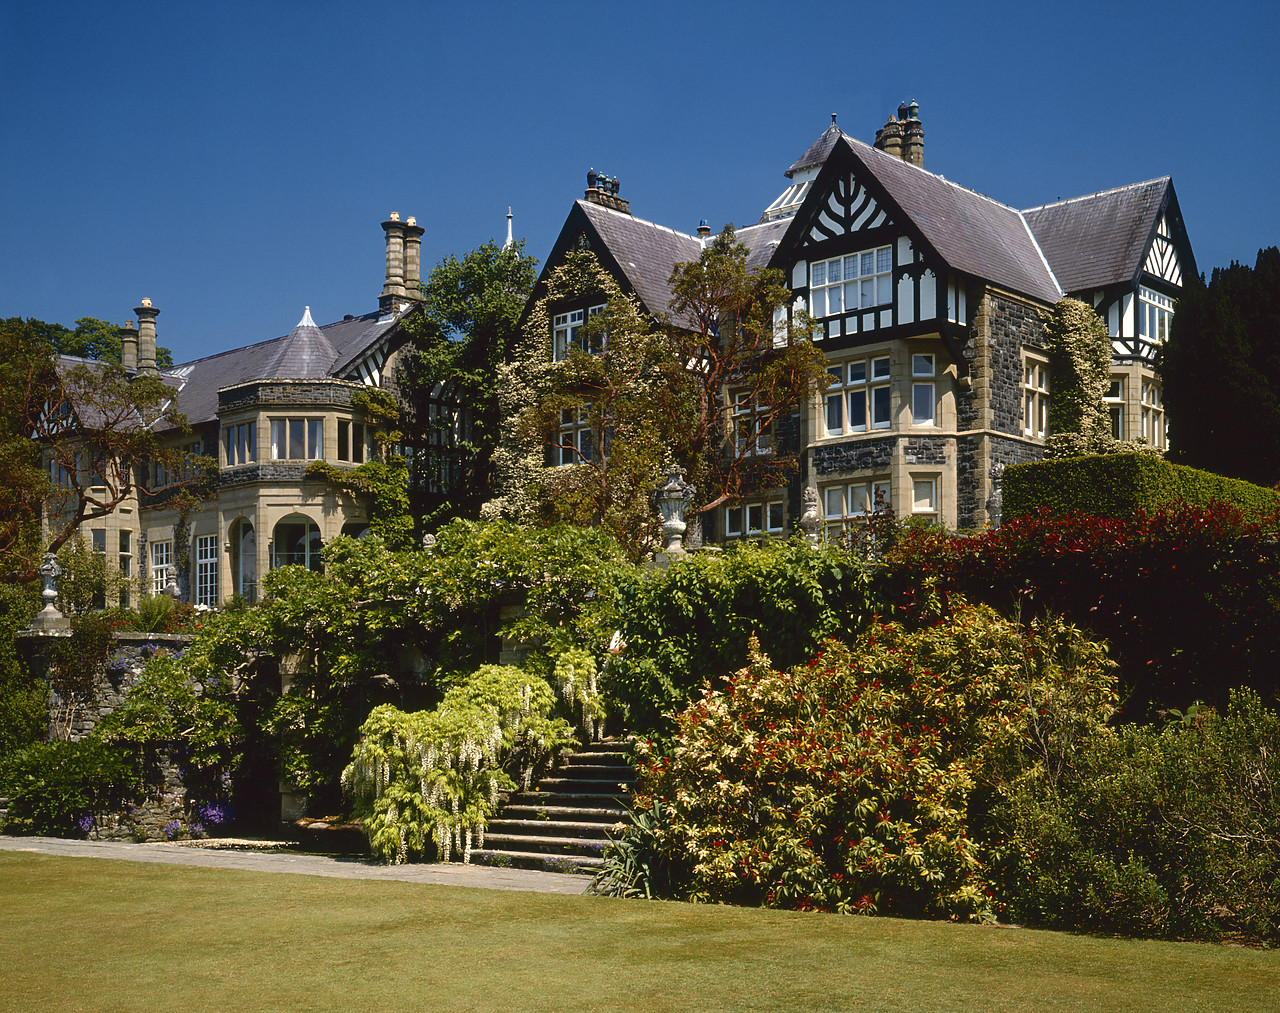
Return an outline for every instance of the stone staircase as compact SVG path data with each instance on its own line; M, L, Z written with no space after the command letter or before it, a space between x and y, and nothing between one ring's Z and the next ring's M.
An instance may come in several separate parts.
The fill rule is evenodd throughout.
M637 776L630 762L630 744L625 740L602 740L563 757L559 766L538 782L533 790L514 794L487 828L484 848L472 850L471 861L476 864L590 874L603 867L602 854L609 841L606 833L625 820Z

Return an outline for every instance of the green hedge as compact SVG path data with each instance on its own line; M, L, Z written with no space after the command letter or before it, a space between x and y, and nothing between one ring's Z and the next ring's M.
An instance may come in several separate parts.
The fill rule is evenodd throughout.
M1037 513L1042 507L1058 518L1078 513L1106 517L1125 517L1139 509L1154 510L1181 502L1205 507L1216 501L1232 504L1248 515L1266 515L1280 510L1280 493L1240 480L1168 462L1146 454L1116 454L1057 459L1011 466L1005 474L1003 486L1003 520L1012 520Z

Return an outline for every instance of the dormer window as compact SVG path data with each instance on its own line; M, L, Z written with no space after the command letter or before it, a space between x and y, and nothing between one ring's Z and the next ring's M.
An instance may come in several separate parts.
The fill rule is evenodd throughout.
M811 314L816 317L832 316L855 310L866 309L889 304L892 300L892 252L889 245L849 255L815 262L810 265Z

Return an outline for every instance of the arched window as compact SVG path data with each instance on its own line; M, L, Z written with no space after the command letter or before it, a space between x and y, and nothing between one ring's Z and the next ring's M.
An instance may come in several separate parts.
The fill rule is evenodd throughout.
M293 515L277 523L273 531L271 561L272 569L290 565L302 566L318 572L322 569L320 557L321 539L319 530L315 523L305 516Z
M257 593L257 559L256 534L252 524L247 519L239 518L230 525L228 539L231 550L230 560L233 589L233 593L252 603L256 601Z

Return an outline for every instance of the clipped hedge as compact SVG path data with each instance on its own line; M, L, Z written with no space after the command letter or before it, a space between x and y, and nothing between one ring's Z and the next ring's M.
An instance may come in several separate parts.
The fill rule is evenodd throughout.
M1066 458L1015 465L1006 470L1003 485L1003 520L1014 520L1046 510L1055 518L1078 514L1119 518L1129 516L1138 508L1150 511L1181 502L1206 507L1217 501L1230 504L1252 516L1280 512L1280 493L1240 480L1176 464L1149 455L1132 453Z

